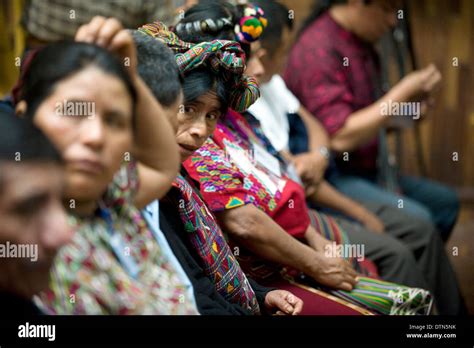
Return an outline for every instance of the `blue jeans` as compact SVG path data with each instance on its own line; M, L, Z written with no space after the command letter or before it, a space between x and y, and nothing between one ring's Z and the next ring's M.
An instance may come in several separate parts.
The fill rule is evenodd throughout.
M360 176L353 176L335 172L327 178L338 190L355 200L361 202L369 201L388 204L403 209L406 213L425 220L431 221L437 228L441 232L441 236L444 241L448 239L456 221L459 211L459 201L455 192L448 187L428 179L408 176L400 176L399 183L403 195L387 191L382 188L370 179Z

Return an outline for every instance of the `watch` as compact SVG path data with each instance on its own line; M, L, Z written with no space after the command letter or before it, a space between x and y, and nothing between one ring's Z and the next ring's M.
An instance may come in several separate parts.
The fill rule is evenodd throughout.
M330 159L330 153L329 149L325 146L320 146L319 149L320 154L325 158L328 160Z

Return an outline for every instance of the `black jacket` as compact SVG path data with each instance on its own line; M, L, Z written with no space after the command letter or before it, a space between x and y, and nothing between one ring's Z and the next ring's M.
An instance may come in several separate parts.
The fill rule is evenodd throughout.
M172 202L173 189L168 195L167 199L160 201L160 227L176 257L192 283L199 312L203 315L250 315L251 313L240 306L229 302L221 295L216 291L211 279L209 279L200 265L199 257L190 243L186 235L183 224L177 209L177 205ZM263 303L266 295L271 289L261 286L249 278L249 281L256 295L260 306L263 307Z
M40 310L32 301L11 293L9 292L0 291L0 318L14 318L35 316L44 314Z

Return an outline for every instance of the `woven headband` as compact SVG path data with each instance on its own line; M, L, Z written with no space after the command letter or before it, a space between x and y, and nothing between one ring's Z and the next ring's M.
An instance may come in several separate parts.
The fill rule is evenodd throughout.
M259 39L268 23L264 15L262 8L252 4L247 4L243 11L243 16L234 27L235 36L235 40L241 43L249 44ZM208 19L185 23L178 23L175 28L175 30L179 35L185 32L189 34L219 33L224 27L233 28L232 17L224 17L216 20Z
M236 111L242 112L248 109L260 96L260 92L256 80L252 77L247 76L243 74L245 67L245 54L238 43L234 41L222 40L216 40L194 44L182 41L176 34L172 32L162 22L155 22L141 27L137 30L162 42L175 52L175 59L182 75L184 76L191 71L203 65L207 66L215 75L220 74L228 85L230 91L230 101L229 106Z
M226 18L221 18L216 20L210 19L211 18L192 22L184 23L178 23L175 28L175 31L180 35L185 32L192 34L215 33L220 32L223 28L227 27L231 28L233 25L231 16Z
M252 4L248 4L244 9L243 17L239 21L239 22L235 27L236 39L240 42L249 44L259 39L268 23L267 19L265 17L263 9L257 6Z

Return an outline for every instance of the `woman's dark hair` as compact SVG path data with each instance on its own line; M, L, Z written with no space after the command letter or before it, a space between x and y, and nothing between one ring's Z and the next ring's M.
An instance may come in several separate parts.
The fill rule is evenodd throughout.
M41 130L34 126L32 121L28 119L22 118L16 116L13 108L8 107L4 104L0 104L0 195L5 186L3 175L4 171L4 163L49 163L64 164L59 152L42 132Z
M0 103L0 193L4 187L4 181L2 174L4 169L2 166L6 163L52 163L63 164L61 156L57 150L49 140L30 120L22 118L16 116L13 109Z
M317 19L334 5L346 3L348 1L346 0L316 0L315 5L311 13L304 22L299 32L299 36L300 35Z
M92 44L69 41L63 41L46 46L39 50L32 60L29 66L25 70L22 79L22 83L18 100L24 100L27 104L27 108L26 117L33 118L38 107L53 91L57 83L66 78L90 66L94 66L106 73L118 78L125 86L132 100L133 112L134 113L137 97L135 88L125 68L118 58L103 48Z
M44 134L35 126L31 120L16 116L13 108L6 107L5 105L0 105L0 162L5 161L15 161L17 154L21 157L21 162L26 161L42 161L62 163L61 157L58 151Z
M188 31L184 29L176 30L178 28L178 24L175 29L175 32L183 41L195 43L206 41L211 41L216 39L229 40L235 41L235 34L234 27L242 17L243 7L239 6L234 6L226 1L218 0L201 0L198 4L193 6L185 12L184 17L177 24L196 23L209 19L216 23L225 18L230 19L229 23L219 26L217 30L213 30L208 27L207 31L195 30ZM240 43L241 46L245 53L248 61L250 57L250 44Z
M230 99L230 92L226 86L224 81L220 76L215 74L206 68L202 67L191 71L185 76L183 86L184 103L187 104L191 103L203 95L210 91L214 91L216 94L220 103L222 113L224 114L228 107Z
M177 100L181 93L183 80L181 76L173 53L166 45L152 37L144 34L134 29L132 33L137 52L138 63L137 67L138 73L151 90L158 101L165 107L171 107Z

